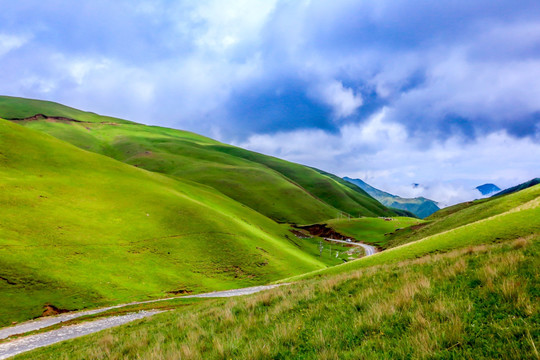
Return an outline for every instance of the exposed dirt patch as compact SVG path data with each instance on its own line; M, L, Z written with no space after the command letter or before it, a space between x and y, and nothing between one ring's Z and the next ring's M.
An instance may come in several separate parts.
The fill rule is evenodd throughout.
M24 118L7 118L7 120L14 121L47 121L51 122L74 123L85 123L90 124L94 122L82 121L65 117L55 116L49 116L42 114L37 114L32 116ZM98 124L115 125L120 125L113 122L101 122ZM91 130L87 126L86 129Z
M313 224L315 225L299 226L295 226L299 229L307 230L311 235L320 237L340 240L344 240L351 237L345 236L337 232L333 229L324 224Z
M13 282L8 279L4 277L0 276L0 280L2 280L6 282L7 284L12 285L18 285L14 282Z
M44 310L41 316L43 317L57 315L63 313L69 312L69 310L65 309L61 309L51 304L47 304L44 306Z
M169 294L180 295L187 294L191 294L192 292L191 290L185 289L177 289L179 290L175 290L167 292Z
M32 116L24 118L11 118L7 120L18 121L37 121L44 120L48 121L69 122L74 122L81 123L84 121L81 121L64 117L49 116L42 114L37 114Z
M408 227L412 230L417 230L426 226L428 224L426 223L423 223L415 225Z
M236 278L247 278L251 279L255 277L254 275L245 271L240 267L235 265L233 265L232 268L227 269L230 271L234 271L235 275L233 276Z

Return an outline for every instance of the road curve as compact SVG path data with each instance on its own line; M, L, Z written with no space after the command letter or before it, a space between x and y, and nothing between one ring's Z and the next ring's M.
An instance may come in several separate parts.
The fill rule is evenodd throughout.
M373 255L377 252L376 248L370 245L365 244L357 242L349 242L342 240L333 239L329 238L325 238L325 240L329 241L342 243L350 245L358 246L362 247L365 251L365 256L368 256Z

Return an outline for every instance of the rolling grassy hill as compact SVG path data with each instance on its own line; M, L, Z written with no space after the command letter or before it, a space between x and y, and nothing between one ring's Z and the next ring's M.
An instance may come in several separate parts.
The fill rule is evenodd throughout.
M339 213L347 213L353 216L391 216L396 214L382 205L358 187L350 184L337 177L304 166L221 143L189 132L137 124L83 112L54 103L0 96L0 116L20 119L43 113L45 117L15 121L27 127L42 131L86 150L99 153L138 167L210 186L226 195L279 222L306 224L338 217ZM53 118L59 116L76 120Z
M149 359L234 359L479 359L538 359L537 345L539 338L538 270L540 266L540 235L535 235L495 244L472 246L443 253L350 271L320 279L311 279L248 297L214 300L183 308L131 324L23 354L17 359L49 359L61 354L63 359L119 359L126 358Z
M496 197L498 196L510 194L530 187L535 185L540 184L540 178L535 178L528 181L518 185L509 188L501 191L493 195L492 197Z
M405 229L402 231L396 232L389 241L389 245L394 246L413 241L477 221L509 211L521 205L536 199L540 196L540 186L535 186L519 192L495 198L490 198L477 200L464 203L445 208L425 219L427 220L424 226L411 229Z
M312 256L299 244L291 241L291 235L286 226L279 224L207 186L143 170L95 153L85 151L53 137L0 119L0 225L0 325L41 315L44 304L51 304L62 309L75 309L102 304L188 292L198 292L259 284L326 266L321 259Z
M327 269L319 270L309 274L300 275L283 281L291 281L333 274L339 274L358 269L378 265L384 265L421 257L431 253L446 252L465 247L531 237L539 238L540 232L540 185L519 192L487 201L478 201L476 205L468 206L445 215L436 213L438 219L422 227L414 226L404 229L403 233L396 232L387 245L393 247L374 255Z
M86 112L76 109L58 104L58 103L46 101L4 96L0 96L0 117L7 119L21 119L35 116L39 114L47 116L62 117L70 119L75 119L82 122L95 123L104 123L102 122L121 124L127 124L132 122L125 120L111 117L103 116L90 112Z

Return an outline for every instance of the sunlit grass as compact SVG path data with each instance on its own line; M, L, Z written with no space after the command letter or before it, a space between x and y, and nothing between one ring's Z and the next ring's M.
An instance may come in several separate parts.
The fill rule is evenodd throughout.
M218 301L210 304L201 304L196 311L179 310L115 329L32 352L18 358L46 359L51 355L61 359L117 359L126 358L155 359L302 358L306 359L413 358L461 358L490 359L502 357L512 359L538 358L536 348L539 339L538 317L538 276L540 244L537 236L490 245L479 245L392 264L370 267L317 280L306 281L248 297Z
M52 137L0 119L0 215L2 222L0 229L0 325L40 316L46 303L62 309L76 309L160 297L170 297L171 293L185 291L194 293L250 286L324 267L333 261L310 254L297 244L286 226L280 225L209 187L153 173L127 165L104 156L84 151Z

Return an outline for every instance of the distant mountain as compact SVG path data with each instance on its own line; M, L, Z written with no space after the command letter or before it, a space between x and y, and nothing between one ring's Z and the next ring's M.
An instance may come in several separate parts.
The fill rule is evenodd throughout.
M492 197L509 194L528 188L536 185L540 183L540 178L535 178L533 179L528 181L510 188L506 189L495 194Z
M386 192L373 187L370 185L359 179L354 179L347 177L342 178L358 186L387 207L408 211L420 218L424 218L432 214L440 209L435 201L423 197L413 198L403 198Z
M477 190L484 196L493 194L502 190L496 185L491 183L487 183L476 187Z

